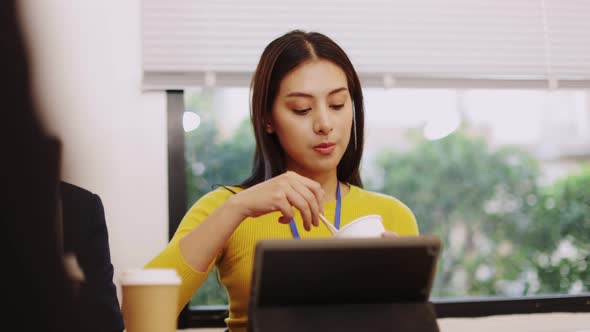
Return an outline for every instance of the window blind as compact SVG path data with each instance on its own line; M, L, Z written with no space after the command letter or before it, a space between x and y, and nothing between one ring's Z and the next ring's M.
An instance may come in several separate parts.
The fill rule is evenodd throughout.
M568 87L579 88L590 87L590 1L584 0L316 0L279 1L259 0L241 1L237 0L142 0L142 43L143 87L147 89L171 89L207 85L230 86L247 86L264 47L273 39L292 29L321 32L332 38L347 52L365 86L406 87Z

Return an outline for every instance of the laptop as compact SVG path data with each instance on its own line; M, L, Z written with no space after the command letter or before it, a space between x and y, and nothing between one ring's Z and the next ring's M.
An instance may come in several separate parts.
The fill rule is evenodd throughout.
M380 239L348 239L266 240L258 242L256 247L249 308L249 331L331 331L392 331L393 326L398 331L438 331L435 314L429 299L435 274L437 261L441 247L440 239L436 236L425 235L421 236Z

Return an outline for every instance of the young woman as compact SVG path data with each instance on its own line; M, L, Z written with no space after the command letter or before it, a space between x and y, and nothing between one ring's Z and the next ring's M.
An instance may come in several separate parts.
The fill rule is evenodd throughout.
M323 213L338 228L357 218L369 214L381 214L387 232L383 236L418 235L418 230L414 215L404 204L392 197L363 190L359 170L363 148L364 116L362 91L358 77L348 57L340 47L325 35L313 32L307 33L297 30L288 33L271 42L263 52L252 82L251 116L256 137L256 149L252 175L239 186L217 189L205 195L194 204L183 219L169 245L146 266L175 268L183 279L178 306L179 312L204 281L213 266L217 267L220 281L228 292L230 303L227 324L231 331L246 330L249 294L255 244L262 239L289 239L328 238L332 233L319 221L318 214Z

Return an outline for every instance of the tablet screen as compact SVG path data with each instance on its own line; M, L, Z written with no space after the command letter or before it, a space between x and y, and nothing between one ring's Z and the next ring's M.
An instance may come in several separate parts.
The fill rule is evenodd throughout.
M440 247L440 240L434 236L416 236L391 239L334 239L294 240L266 240L257 242L251 292L251 304L258 307L304 305L382 303L423 302L429 299Z

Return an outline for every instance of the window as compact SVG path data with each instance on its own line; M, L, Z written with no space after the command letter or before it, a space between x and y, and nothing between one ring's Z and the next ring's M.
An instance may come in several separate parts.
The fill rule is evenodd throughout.
M421 233L440 235L444 245L432 294L433 301L481 301L485 299L505 299L573 296L577 298L588 295L590 280L590 90L444 89L395 89L365 88L366 142L361 174L367 189L390 194L407 204L416 215ZM250 124L247 88L202 88L184 91L184 112L187 207L217 184L237 184L249 175L255 142ZM199 311L203 305L227 305L227 296L213 272L189 304Z

